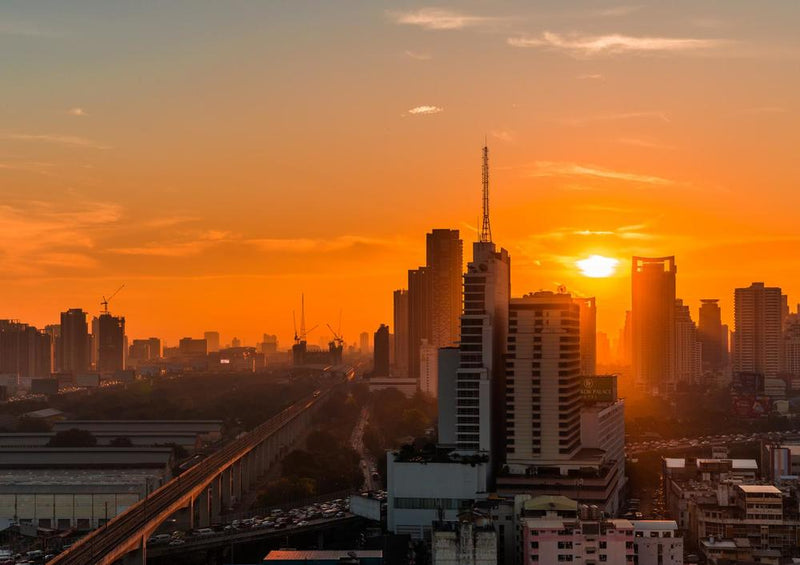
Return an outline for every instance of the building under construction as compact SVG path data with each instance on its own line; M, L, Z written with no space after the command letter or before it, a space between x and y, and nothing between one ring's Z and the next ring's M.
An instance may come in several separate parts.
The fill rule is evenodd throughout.
M307 337L317 326L312 327L310 330L306 330L304 305L304 295L301 295L301 323L299 333L295 321L294 343L292 347L292 361L295 366L312 365L338 365L342 363L343 345L344 341L340 333L333 330L328 324L328 327L333 334L333 338L328 344L328 349L309 349L307 341Z

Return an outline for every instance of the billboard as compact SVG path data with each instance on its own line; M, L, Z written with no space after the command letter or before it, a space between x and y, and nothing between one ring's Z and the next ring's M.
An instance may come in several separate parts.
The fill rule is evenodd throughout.
M615 402L617 399L617 375L601 375L599 376L585 376L581 377L581 394L583 402Z

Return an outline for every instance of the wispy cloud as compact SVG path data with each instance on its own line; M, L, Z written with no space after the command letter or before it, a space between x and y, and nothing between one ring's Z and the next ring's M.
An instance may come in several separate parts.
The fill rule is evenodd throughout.
M620 5L598 10L595 11L595 15L603 17L623 17L637 12L642 9L642 5Z
M207 250L220 244L237 240L238 236L228 231L218 230L208 230L194 235L189 239L177 240L162 242L153 242L140 246L109 248L112 253L124 255L160 257L180 257L195 256Z
M675 146L666 145L654 140L648 139L626 137L616 138L616 141L621 144L650 149L674 150Z
M741 109L741 113L748 114L774 114L785 113L789 111L785 107L775 106L762 106L758 107L747 108L742 110Z
M499 130L493 130L490 135L494 138L507 143L513 143L516 138L516 132L506 129Z
M84 117L88 115L88 114L83 108L77 107L73 107L68 110L68 114L72 116L79 117Z
M598 73L594 73L592 74L582 74L577 76L576 78L580 80L604 80L605 78L602 74Z
M444 9L430 7L408 12L388 12L388 14L397 24L418 26L430 30L456 30L484 25L496 22L501 18L470 15Z
M715 39L655 37L636 37L619 34L597 35L587 35L575 33L569 34L562 34L546 31L539 36L533 37L520 36L508 38L507 43L513 47L526 48L537 48L564 52L571 55L588 57L602 55L609 55L630 53L639 54L680 53L693 52L717 48L727 43L727 40Z
M43 273L54 267L77 269L94 266L96 262L90 253L95 247L96 231L118 222L122 214L120 206L110 203L81 201L66 205L56 205L50 202L31 201L0 205L0 223L4 228L4 242L3 251L0 255L0 268L5 275L20 276Z
M439 113L443 111L442 107L430 105L423 105L421 106L413 107L407 111L407 114L413 116L422 115L426 115Z
M432 55L425 53L421 53L409 50L405 50L405 55L413 59L423 61L432 60Z
M331 238L265 238L247 239L246 243L253 245L264 251L273 252L298 253L327 252L338 251L359 246L393 246L402 243L398 241L358 235L343 235Z
M607 169L592 165L586 165L569 162L536 161L530 172L530 176L539 177L590 177L600 179L622 181L640 184L657 185L663 186L676 184L675 181L661 177Z
M569 118L558 120L564 123L575 126L582 125L593 122L615 121L622 120L657 120L665 123L669 123L670 119L667 113L663 111L654 110L652 111L636 111L601 114L576 118Z
M76 136L57 134L17 134L7 133L5 134L0 134L0 139L15 141L48 143L74 147L78 147L98 149L109 149L110 147L99 143L90 139Z

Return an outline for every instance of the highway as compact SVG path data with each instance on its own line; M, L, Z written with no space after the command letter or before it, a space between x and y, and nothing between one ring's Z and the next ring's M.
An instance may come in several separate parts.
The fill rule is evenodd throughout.
M138 549L158 526L174 512L190 503L193 496L211 483L222 471L244 456L303 412L326 398L332 388L332 384L316 395L311 395L295 403L245 435L231 443L158 489L101 528L95 530L74 544L70 548L49 561L48 565L109 565L123 557L126 552Z

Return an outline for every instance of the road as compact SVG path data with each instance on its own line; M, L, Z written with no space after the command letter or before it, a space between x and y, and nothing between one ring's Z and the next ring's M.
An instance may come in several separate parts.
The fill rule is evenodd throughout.
M363 489L367 491L372 491L376 489L373 483L372 474L375 469L375 463L371 456L367 453L364 447L363 440L364 431L368 422L369 416L369 410L368 405L362 408L359 419L354 427L349 443L352 449L359 453L361 459L360 463L360 467L364 477Z

